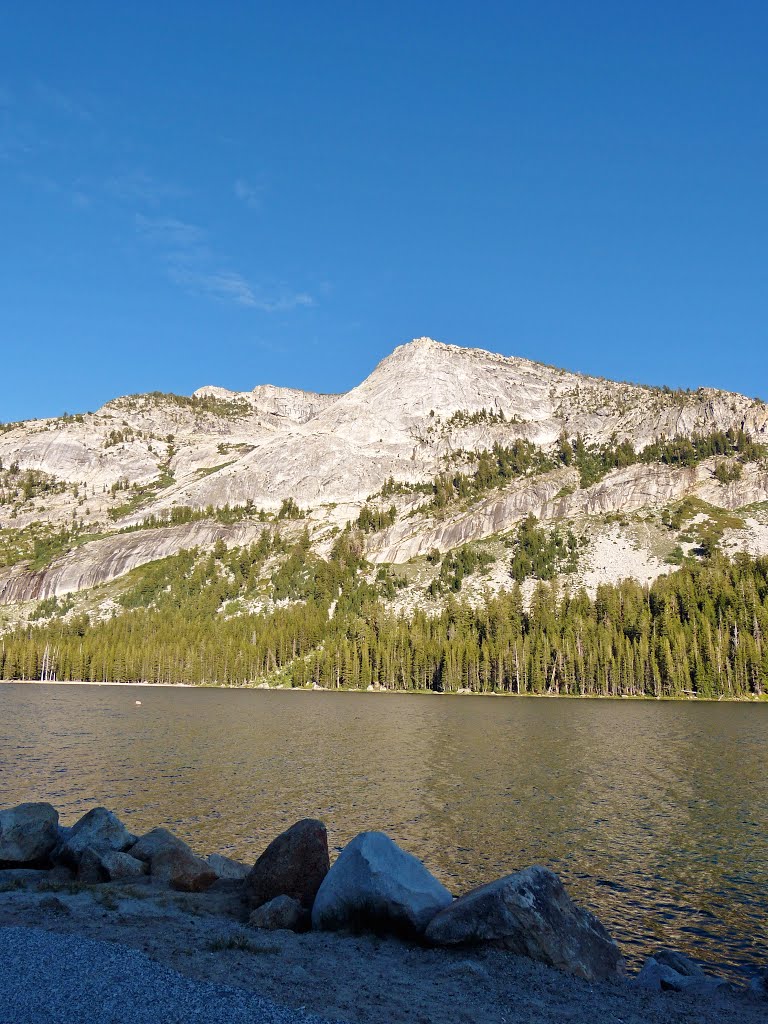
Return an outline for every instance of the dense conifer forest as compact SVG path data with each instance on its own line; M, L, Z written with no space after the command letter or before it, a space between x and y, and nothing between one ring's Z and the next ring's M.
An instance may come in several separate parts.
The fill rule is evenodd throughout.
M556 581L539 580L527 609L515 577L538 557L533 524L528 523L510 564L510 591L471 604L455 592L454 579L478 567L466 553L447 556L439 579L444 602L406 615L395 615L387 604L403 583L390 569L370 567L363 562L360 531L348 529L339 535L328 560L313 554L306 531L288 542L275 526L266 526L259 542L248 548L190 551L134 570L120 598L120 612L98 622L74 613L70 602L44 602L43 612L53 618L6 633L0 640L0 678L251 685L265 680L274 685L366 688L370 685L413 690L654 697L756 698L768 687L768 558L728 560L716 551L702 562L692 561L647 588L630 581L598 587L595 597L563 591ZM539 575L548 576L553 561L568 557L571 543L568 538L546 549Z

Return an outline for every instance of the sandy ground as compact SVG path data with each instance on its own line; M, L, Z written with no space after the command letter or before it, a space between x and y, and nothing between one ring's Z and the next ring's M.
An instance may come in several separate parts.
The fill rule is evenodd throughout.
M302 1008L328 1018L365 1024L447 1024L572 1022L584 1024L766 1024L768 1003L737 994L707 1000L672 993L652 994L628 982L590 984L502 951L449 951L429 949L387 938L316 933L266 932L247 927L238 883L219 882L208 894L180 894L145 883L87 887L72 883L53 883L39 875L15 882L7 872L0 873L0 925L21 925L125 944L188 977L250 990L289 1007Z

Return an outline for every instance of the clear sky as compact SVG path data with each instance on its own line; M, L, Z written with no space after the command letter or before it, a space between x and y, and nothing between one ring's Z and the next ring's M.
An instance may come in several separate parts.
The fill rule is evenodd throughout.
M208 382L243 390L264 382L335 392L357 384L392 347L421 334L616 378L681 386L716 385L768 398L768 5L762 0L643 2L519 0L512 2L197 2L121 3L25 0L0 5L0 421L93 409L116 394L154 390L187 393Z

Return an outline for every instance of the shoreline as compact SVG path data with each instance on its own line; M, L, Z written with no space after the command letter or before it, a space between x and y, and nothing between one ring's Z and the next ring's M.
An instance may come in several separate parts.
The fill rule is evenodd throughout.
M202 986L228 986L242 997L267 999L297 1015L310 1010L325 1022L356 1024L545 1024L561 1020L579 1024L665 1024L672 1020L711 1024L763 1024L768 1003L768 972L762 964L729 978L673 949L655 949L635 974L614 938L594 914L571 899L556 873L535 864L461 893L451 892L418 860L381 831L360 832L331 860L325 823L303 818L273 839L254 861L239 862L219 853L199 854L162 825L136 836L106 807L93 807L69 827L61 825L58 811L48 803L27 803L0 812L0 987L16 971L3 1004L14 1011L31 988L50 1006L53 992L74 990L84 982L78 952L88 961L117 963L116 984L110 986L110 1007L125 998L135 973L121 967L136 962L136 953L169 970ZM13 963L14 935L41 950L35 959ZM168 1019L187 1020L181 1004L169 1006ZM66 1012L44 1017L53 1024L69 1022ZM0 1024L20 1019L0 1011Z
M426 689L405 689L380 687L363 689L359 688L308 686L299 687L285 686L272 686L256 683L243 684L191 683L182 682L174 683L139 681L125 682L121 681L10 679L0 679L0 685L77 686L100 686L176 689L281 692L409 695L418 696L501 698L528 699L638 702L700 704L768 704L768 692L759 697L701 697L693 695L683 697L635 695L540 693L521 693L490 691L471 691L460 689L456 691L441 691Z
M765 1001L729 991L697 992L653 991L636 984L633 978L590 982L504 950L489 948L433 948L391 936L308 931L264 930L244 925L233 883L220 882L206 893L177 892L139 881L131 884L106 882L94 886L29 881L0 893L0 932L20 928L56 949L67 943L94 942L111 959L131 961L137 952L194 983L224 985L289 1008L317 1014L324 1020L352 1024L475 1024L479 1021L536 1024L566 1019L574 1024L667 1024L671 1019L699 1024L761 1024L765 1019ZM57 973L57 986L80 984L79 974L63 965ZM44 990L49 976L41 971L36 983Z

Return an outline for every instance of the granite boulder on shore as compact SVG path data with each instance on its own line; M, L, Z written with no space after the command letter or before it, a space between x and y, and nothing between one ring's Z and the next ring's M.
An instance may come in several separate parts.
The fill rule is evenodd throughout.
M391 932L407 935L421 935L436 913L451 903L452 895L427 869L420 860L403 850L384 833L372 831L359 834L342 851L320 887L312 909L312 927L321 930L358 929Z
M50 803L23 803L15 807L0 811L0 867L32 865L46 860L59 842L58 813Z
M255 909L280 896L287 896L296 901L307 911L311 909L318 891L330 868L326 825L317 819L302 819L274 839L256 861L245 882L246 899L250 907Z
M542 962L588 980L613 978L625 974L625 963L617 945L597 918L572 902L558 876L544 866L533 866L472 890L432 917L425 932L426 941L436 945L469 945L486 944L500 947Z

